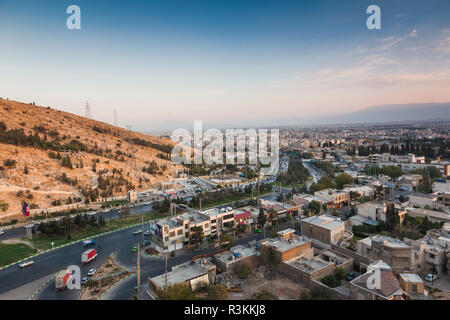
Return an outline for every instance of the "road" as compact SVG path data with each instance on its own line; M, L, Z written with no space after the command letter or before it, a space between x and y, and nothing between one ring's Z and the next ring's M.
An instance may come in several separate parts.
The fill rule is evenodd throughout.
M26 237L26 231L24 227L18 227L12 229L4 230L4 234L0 235L0 241L17 238ZM144 204L133 207L130 207L130 215L139 214L152 210L152 204ZM112 218L113 219L119 217L119 209L113 209L110 211L97 213L96 216L97 220L101 216L107 221Z
M322 178L322 174L320 170L316 168L307 161L305 161L303 160L302 162L305 167L309 172L313 180L306 185L308 191L313 183L318 183L318 181Z

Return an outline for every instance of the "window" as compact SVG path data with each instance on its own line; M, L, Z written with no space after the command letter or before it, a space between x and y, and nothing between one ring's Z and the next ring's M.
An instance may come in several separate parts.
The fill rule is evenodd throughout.
M211 223L216 223L216 219L212 219L214 220L211 220Z
M412 287L412 291L416 293L417 291L417 284L413 284Z
M205 229L209 228L209 224L207 222L205 225Z
M183 231L183 229L182 231L181 229L177 231L177 235L182 235Z
M223 215L223 220L227 220L233 218L234 216L234 214L229 214L224 216Z
M175 235L175 231L171 231L170 233L170 237L174 237Z
M169 238L170 237L166 236L164 241L169 241Z

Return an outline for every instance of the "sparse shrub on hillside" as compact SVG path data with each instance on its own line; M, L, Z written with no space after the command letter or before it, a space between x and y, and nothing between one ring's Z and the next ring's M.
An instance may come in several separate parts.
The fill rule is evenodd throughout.
M1 201L0 202L0 210L4 212L6 212L9 208L9 204L5 202Z
M61 166L66 167L70 169L73 169L73 166L71 160L69 156L66 156L62 158L61 162Z
M5 159L7 160L3 160L5 161L3 162L5 167L9 167L11 168L15 167L15 166L17 162L16 160L9 159Z

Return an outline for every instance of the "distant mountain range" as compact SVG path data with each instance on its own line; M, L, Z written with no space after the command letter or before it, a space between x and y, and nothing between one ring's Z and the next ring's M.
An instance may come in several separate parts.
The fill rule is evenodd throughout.
M407 104L385 105L381 105L369 107L362 110L346 114L312 119L308 122L312 124L339 124L362 123L377 123L394 122L440 120L450 120L450 102L445 103L425 103Z

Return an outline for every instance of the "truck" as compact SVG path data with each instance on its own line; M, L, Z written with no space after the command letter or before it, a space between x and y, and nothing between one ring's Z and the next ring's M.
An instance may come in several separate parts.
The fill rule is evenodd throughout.
M97 254L96 249L90 249L82 253L81 258L81 262L85 264L88 263L97 257Z
M87 240L83 241L83 243L84 247L88 247L96 244L96 240L89 239L91 240Z
M55 289L59 291L64 290L71 276L71 272L68 270L63 270L59 272L58 273L55 278Z

